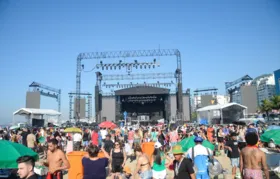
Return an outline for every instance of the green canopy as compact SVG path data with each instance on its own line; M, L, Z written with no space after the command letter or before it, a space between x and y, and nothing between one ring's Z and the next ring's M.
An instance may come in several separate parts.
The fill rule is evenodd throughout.
M182 146L183 151L185 152L189 149L195 146L196 145L194 141L195 137L196 136L193 136L189 137L185 139L184 139L181 141L177 143ZM204 147L208 148L213 151L215 148L215 146L207 140L204 140L202 144Z
M260 139L262 140L260 141L266 142L270 142L272 139L276 145L280 145L280 129L273 129L275 130L270 130L265 132L265 133L261 135Z
M36 161L38 158L38 154L21 144L15 143L8 141L4 140L0 140L0 169L13 169L18 167L16 160L20 157L26 155L32 156Z

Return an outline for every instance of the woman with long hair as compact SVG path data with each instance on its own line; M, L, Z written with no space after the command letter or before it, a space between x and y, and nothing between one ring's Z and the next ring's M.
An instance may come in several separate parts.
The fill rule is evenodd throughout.
M151 167L148 156L145 154L143 152L140 146L138 145L136 145L134 149L134 151L136 155L137 159L136 170L134 170L134 176L138 175L139 173L140 179L150 179L152 178L152 174Z
M117 140L114 144L114 148L111 150L111 154L110 155L112 163L111 164L112 174L112 178L119 177L119 178L121 177L120 173L121 174L125 164L126 160L126 154L123 150L120 142L118 141Z
M165 179L166 177L166 165L168 166L172 164L172 159L170 159L170 157L164 154L164 151L162 149L162 144L158 142L155 143L155 148L151 161L151 165L153 169L152 171L153 175L153 179ZM167 159L168 163L166 161Z

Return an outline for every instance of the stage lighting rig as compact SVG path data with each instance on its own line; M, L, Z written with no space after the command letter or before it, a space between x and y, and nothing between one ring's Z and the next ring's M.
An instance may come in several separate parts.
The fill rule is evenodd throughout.
M133 60L135 61L131 63L125 63L121 61L120 59L118 63L108 63L104 64L101 60L99 64L96 65L97 70L98 69L101 68L103 70L117 70L118 67L119 71L121 68L126 68L128 73L130 73L132 70L132 68L138 69L139 66L141 70L142 68L146 69L149 68L149 70L152 66L153 68L157 67L160 67L160 64L156 62L156 59L155 59L151 62L138 62L137 60Z

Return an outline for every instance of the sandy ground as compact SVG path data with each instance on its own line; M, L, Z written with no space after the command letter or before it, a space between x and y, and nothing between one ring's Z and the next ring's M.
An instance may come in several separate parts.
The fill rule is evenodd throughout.
M215 157L221 164L223 167L225 169L229 171L229 175L225 177L223 175L219 175L218 177L219 179L222 178L220 179L226 178L224 179L229 178L231 178L231 168L230 159L224 155L216 157ZM131 168L132 172L135 168L136 166L136 160L135 160L131 162L129 158L126 162L126 166L127 165ZM173 174L175 172L168 169L167 170L167 179L171 179L173 178ZM68 179L67 173L65 176L64 174L64 179ZM108 179L111 177L107 177L107 179ZM211 178L213 178L212 176Z

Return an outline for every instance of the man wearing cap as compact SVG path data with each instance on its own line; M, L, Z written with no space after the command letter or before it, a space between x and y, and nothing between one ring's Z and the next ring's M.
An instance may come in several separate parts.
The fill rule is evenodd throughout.
M196 179L207 179L211 178L209 176L208 166L209 158L212 154L212 151L209 149L203 146L202 145L203 139L200 137L195 137L194 141L196 144L194 147L190 148L187 152L187 157L191 159L193 159L192 160L197 171L196 172Z
M234 178L236 174L236 168L239 167L239 161L240 151L238 147L237 134L238 133L232 132L231 135L231 140L227 141L225 146L225 150L226 149L229 151L228 156L230 158L232 167L232 177Z
M191 161L183 156L184 151L183 153L182 146L180 145L176 145L172 148L172 152L173 154L175 159L173 163L174 169L174 179L195 179L195 174L193 169L193 165Z

